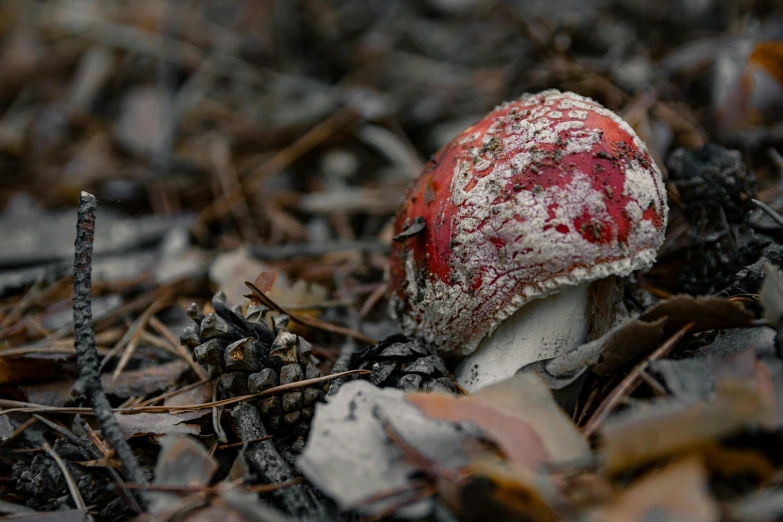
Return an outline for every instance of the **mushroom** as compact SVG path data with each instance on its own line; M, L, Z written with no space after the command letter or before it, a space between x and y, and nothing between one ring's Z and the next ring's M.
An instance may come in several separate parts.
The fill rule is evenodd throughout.
M626 122L593 100L573 93L549 90L500 105L473 126L462 132L433 157L409 189L394 222L396 235L389 266L390 310L406 334L422 337L448 358L465 357L455 373L459 383L470 391L509 376L530 363L553 357L605 332L617 278L650 268L663 241L668 208L661 173L640 139Z

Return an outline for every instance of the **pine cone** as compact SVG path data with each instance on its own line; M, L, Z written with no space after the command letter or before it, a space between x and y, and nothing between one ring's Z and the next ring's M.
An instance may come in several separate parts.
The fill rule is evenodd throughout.
M239 307L230 308L226 303L225 293L217 292L212 300L213 311L204 316L194 302L186 312L197 325L185 327L181 335L182 344L193 348L194 359L206 368L212 377L218 377L221 391L225 397L256 393L281 385L322 376L311 354L313 346L304 339L287 331L288 316L282 315L275 317L274 326L278 333L274 334L268 323L265 306L250 304L243 318ZM303 445L314 411L314 406L323 396L322 385L316 385L257 400L257 404L269 432L276 435L294 435L299 437L294 444L294 450Z
M29 462L18 462L13 465L12 476L17 494L26 499L27 506L40 511L58 511L74 509L75 505L67 485L65 477L56 462L48 454L40 453ZM91 460L93 456L87 455L80 447L62 438L54 440L53 449L63 460L70 474L76 483L83 498L88 505L99 506L98 520L115 520L119 517L124 519L131 515L131 511L115 490L109 487L111 481L101 468L84 466L78 463Z
M407 391L428 391L439 389L455 392L455 384L446 367L444 360L419 338L409 338L404 335L397 334L388 337L374 346L354 355L352 367L362 369L368 369L372 372L367 378L373 384L380 387L394 387Z

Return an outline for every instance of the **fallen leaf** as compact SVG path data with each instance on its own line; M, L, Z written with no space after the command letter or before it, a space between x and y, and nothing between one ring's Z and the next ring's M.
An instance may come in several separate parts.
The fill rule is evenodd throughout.
M742 522L773 522L779 520L780 515L783 511L783 491L777 488L771 488L758 491L728 506L728 519L733 521Z
M733 45L727 46L727 51L719 66L721 74L715 76L715 81L720 85L715 90L718 95L715 99L716 105L716 122L720 130L727 131L744 130L750 127L775 123L779 114L778 106L783 96L783 43L775 41L761 41L753 43L743 39L737 39Z
M775 341L776 333L774 329L765 327L750 327L746 328L737 328L726 330L721 330L711 344L701 347L694 352L694 356L713 356L722 357L751 348L755 352L757 357L765 357L774 356L776 350Z
M764 317L773 325L778 325L783 318L783 272L770 263L765 263L765 269L766 275L759 293L759 297L761 304L764 309Z
M751 380L755 378L757 360L755 351L751 348L746 349L721 357L710 356L694 357L683 359L665 359L654 361L650 364L650 372L658 378L674 399L685 404L693 404L699 402L707 402L714 399L715 382L729 378L746 379Z
M740 302L714 297L698 298L686 295L678 295L662 301L647 310L638 317L616 327L600 338L580 346L545 363L534 366L547 381L552 389L560 389L571 383L588 368L600 376L612 376L638 361L641 356L648 353L686 325L693 322L690 332L694 333L715 329L747 327L752 323L754 317Z
M65 405L73 399L71 392L72 388L76 380L59 380L49 383L26 385L20 387L25 394L29 402L39 405L60 407Z
M154 434L159 435L175 433L197 435L201 430L200 424L187 424L187 421L195 420L211 413L211 410L205 409L193 412L171 413L146 413L124 414L114 414L127 440L136 435L147 435Z
M328 299L328 292L326 288L320 285L299 279L289 287L277 286L273 287L268 293L269 297L281 306L285 308L291 308L295 310L301 315L316 316L320 315L320 311L315 306L320 304ZM312 305L314 308L307 309L307 305Z
M90 519L85 511L74 509L70 510L51 512L41 512L30 514L17 515L13 517L13 521L34 522L88 522Z
M469 481L458 486L439 483L439 494L454 512L459 514L460 521L481 522L488 520L554 522L561 519L550 506L562 504L563 499L558 495L545 498L539 490L543 485L541 480L526 474L522 475L501 462L482 459L471 465Z
M719 328L724 329L741 327L750 325L754 318L753 314L744 307L741 302L725 298L715 297L695 297L687 295L677 295L660 302L640 315L639 319L646 322L653 322L666 316L665 329L665 336L671 336L688 323L694 322L691 332L700 332Z
M245 281L253 280L259 273L269 271L269 267L253 257L247 249L240 248L235 250L218 255L213 262L209 269L209 278L216 287L221 289L226 295L226 302L232 305L243 303L246 290ZM288 281L284 274L279 274L275 281L275 288L288 286Z
M0 419L0 441L3 441L10 437L14 432L14 427L9 420L7 415L3 415Z
M262 271L258 276L255 281L255 285L261 292L265 293L269 292L272 288L274 284L277 277L277 270L269 270L267 271Z
M594 511L588 520L606 522L646 522L674 520L681 522L716 522L720 519L718 507L708 493L706 470L698 458L688 458L671 464L662 470L644 476L623 492L610 504Z
M550 391L540 376L531 372L524 372L482 389L470 396L456 397L451 395L430 393L409 393L405 398L430 417L453 421L475 423L494 441L513 464L523 469L537 471L543 463L587 459L590 455L588 443L553 399Z
M768 407L754 383L736 380L728 380L716 384L715 400L709 403L700 403L685 405L671 401L654 403L641 410L631 410L608 420L601 430L602 441L601 448L606 472L610 474L635 467L666 456L689 450L694 451L720 437L736 432L746 426L761 421L768 412Z
M112 374L102 374L101 380L106 393L123 398L146 395L164 390L180 379L190 368L186 361L176 360L165 364L148 366L139 370L122 372L114 382L112 382Z
M469 460L463 449L466 442L481 437L481 433L470 425L431 419L406 400L403 391L391 388L380 389L362 379L344 384L326 403L317 405L308 443L296 464L310 481L336 502L341 509L355 509L364 514L379 513L390 504L388 499L369 502L373 498L388 492L417 488L410 478L418 467L404 458L402 450L389 436L388 426L424 459L440 467L455 472L468 464ZM415 505L423 517L430 510L430 502L424 501Z
M215 501L209 506L195 510L187 514L182 520L188 522L212 522L216 521L225 522L249 522L253 520L244 516L236 510L230 508L219 501Z
M166 398L163 403L164 406L179 406L196 405L205 403L211 401L213 392L214 382L206 382L188 391Z
M206 487L217 469L218 465L203 446L191 438L180 435L166 435L158 439L162 448L155 468L153 485L168 486ZM166 492L152 491L147 494L151 500L150 511L156 513L175 507L178 503L180 498L178 494Z
M764 69L783 86L783 42L771 41L763 41L757 43L754 47L748 59L749 63L762 67Z
M33 357L0 358L0 384L12 384L28 382L39 382L62 376L63 370L63 366L62 357Z

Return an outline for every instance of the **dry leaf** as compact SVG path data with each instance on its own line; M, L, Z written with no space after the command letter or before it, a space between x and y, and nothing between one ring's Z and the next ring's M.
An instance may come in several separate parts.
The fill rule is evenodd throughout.
M559 389L571 383L588 367L596 374L604 376L615 375L661 344L688 323L694 323L690 330L694 333L719 328L736 328L750 325L754 317L740 302L714 297L698 298L686 295L679 295L660 302L643 313L637 318L623 323L600 338L580 346L538 367L553 389Z
M0 384L13 384L27 382L39 382L62 376L63 371L62 364L62 357L23 357L19 358L0 358Z
M399 445L391 439L389 429L424 460L436 467L455 473L468 464L469 460L464 450L465 442L479 438L481 433L471 425L439 421L428 417L406 400L403 391L391 388L380 389L366 381L358 380L344 384L325 404L317 405L309 438L304 451L297 461L297 465L308 479L336 502L341 509L355 509L365 514L377 513L395 502L393 498L369 502L372 498L391 491L415 490L416 486L411 480L417 465L406 459ZM427 501L417 503L410 507L419 516L425 516L432 505Z
M619 415L606 422L601 431L602 439L601 451L605 460L605 469L609 474L632 468L665 456L685 451L695 451L719 437L735 432L748 424L761 421L768 412L768 407L755 385L746 381L728 380L716 384L716 399L710 403L699 403L688 406L671 402L660 402L649 406L641 411L633 411Z
M26 385L20 387L25 394L29 402L39 405L60 407L65 405L73 399L71 392L76 380L59 380L49 383Z
M430 417L453 421L467 421L475 423L496 443L512 463L520 468L535 471L544 463L585 459L590 456L589 445L570 420L555 402L548 387L536 373L523 372L509 379L481 389L474 395L462 397L430 393L409 393L405 398Z
M783 85L783 42L771 41L758 42L753 49L748 59L749 63L760 67L767 71L773 78Z
M246 248L240 248L232 251L223 253L217 256L209 269L209 277L212 283L226 294L226 301L231 305L245 303L244 296L247 290L245 281L253 280L259 273L270 271L268 266L254 258ZM284 287L288 285L288 281L284 274L278 274L275 283L278 287Z
M639 319L646 322L653 322L663 317L667 318L665 325L665 336L671 336L688 323L694 322L691 332L698 332L720 328L721 329L742 327L750 325L754 318L753 314L744 307L741 302L729 299L717 297L695 297L687 295L677 295L660 302L640 315Z
M166 398L163 403L164 406L177 406L196 405L205 403L211 401L213 393L214 382L206 382L188 391Z
M766 263L765 268L766 276L759 292L759 297L764 310L764 317L774 326L779 324L783 318L783 272L779 269L770 263Z
M265 293L269 292L272 288L274 284L277 277L277 270L269 270L267 271L262 271L255 280L255 285L261 292Z
M646 475L620 494L616 500L607 506L595 510L589 520L599 522L634 522L675 520L679 522L716 522L720 519L718 507L708 494L706 470L698 458L689 458L673 463L662 470Z
M529 473L520 473L503 462L486 458L482 458L470 465L470 479L464 484L456 485L440 481L438 493L452 510L459 515L460 520L480 522L488 520L554 522L561 519L550 506L562 504L563 500L553 488L548 489L542 480ZM547 496L542 495L541 489L546 489Z
M192 511L183 517L183 522L213 522L217 521L224 522L248 522L254 519L245 517L236 510L232 509L218 500L206 507Z
M199 487L206 487L209 483L218 466L217 464L204 447L193 439L182 435L166 435L158 439L162 448L155 468L153 485ZM159 492L149 492L148 494L151 499L150 511L154 513L159 512L172 508L178 504L179 496L173 493Z
M12 520L26 522L87 522L92 519L88 518L88 514L84 511L74 509L70 510L53 512L42 512L31 514L18 515L13 517Z
M211 413L211 410L206 409L193 412L171 413L149 413L119 414L115 415L126 439L138 435L147 435L154 434L159 435L176 433L196 435L200 433L202 427L198 424L188 424L187 421L195 420Z
M114 383L111 374L104 374L101 378L103 386L107 394L111 394L123 398L146 395L164 390L180 379L190 368L188 364L180 360L154 366L149 366L140 370L128 371L121 373Z

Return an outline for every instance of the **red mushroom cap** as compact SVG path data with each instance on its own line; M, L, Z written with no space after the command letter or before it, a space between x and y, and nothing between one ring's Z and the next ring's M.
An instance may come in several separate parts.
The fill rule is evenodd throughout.
M393 244L389 269L392 312L406 333L422 337L448 355L467 355L505 319L530 300L553 294L564 288L615 275L622 276L650 267L663 240L668 208L661 174L645 147L628 124L593 100L568 92L549 90L501 105L449 143L434 156L411 187L395 219L395 233L409 232ZM411 225L421 216L426 227L418 234Z

